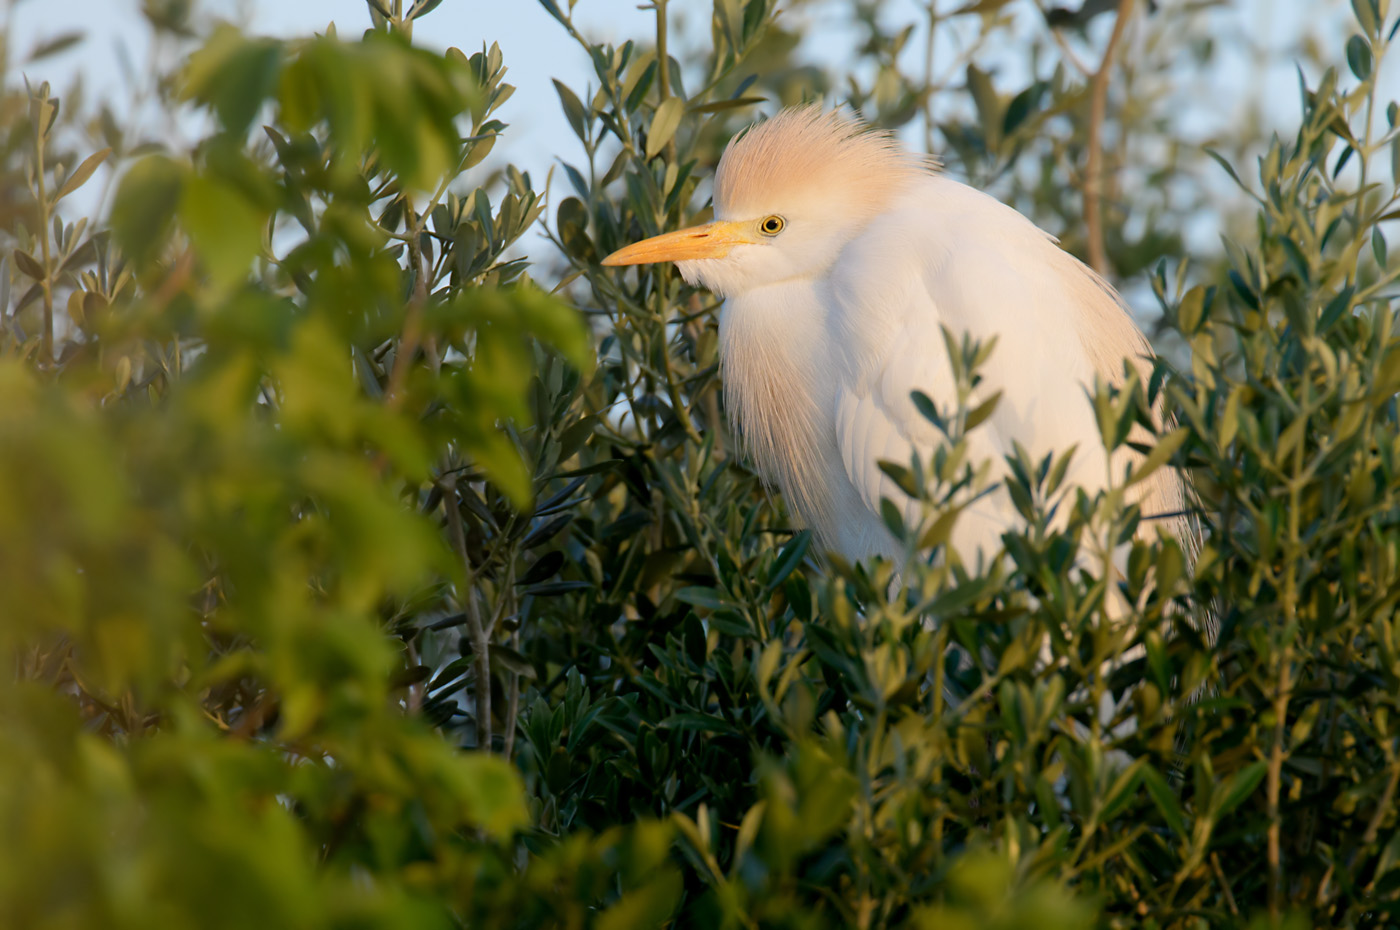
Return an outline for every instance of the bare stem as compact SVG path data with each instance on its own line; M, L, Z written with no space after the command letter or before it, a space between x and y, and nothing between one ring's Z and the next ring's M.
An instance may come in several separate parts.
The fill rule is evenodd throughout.
M656 28L658 67L658 103L665 102L671 95L669 68L667 8L667 0L655 0L657 21ZM677 146L674 133L662 150L663 157L667 163L675 162L677 154Z
M1239 911L1228 881L1219 862L1218 854L1212 852L1210 858L1212 869L1225 895L1227 904L1232 915L1239 916Z
M508 675L508 693L506 718L503 734L504 741L503 754L508 761L512 760L516 729L519 712L519 705L521 693L520 682L520 675L512 670ZM511 641L511 648L519 649L519 629L512 634Z
M40 282L42 289L43 303L42 354L50 363L54 361L54 331L52 277L52 262L49 238L50 216L50 205L47 197L45 181L45 145L46 127L36 124L35 129L37 196L39 215L38 237L41 245L44 276Z
M1390 775L1383 793L1369 822L1362 840L1363 844L1368 846L1376 841L1381 825L1391 811L1397 789L1400 784L1400 759L1393 759L1390 764Z
M409 685L407 695L407 709L409 713L415 715L421 711L426 688L424 682L420 681ZM410 640L407 644L408 661L413 666L420 664L420 657L414 640Z
M1266 785L1268 827L1267 834L1267 860L1269 868L1269 912L1272 918L1280 916L1283 887L1281 852L1281 827L1280 806L1282 765L1285 759L1284 742L1288 704L1291 691L1290 675L1292 658L1292 646L1284 647L1279 664L1279 679L1272 708L1276 718L1275 730L1270 754Z
M459 508L460 504L455 474L443 487L443 505L446 511L453 544L464 569L464 587L459 596L459 601L467 620L468 634L472 644L476 685L475 705L476 743L478 750L490 751L492 737L491 728L491 675L488 633L478 606L473 583L475 573L471 564Z
M1089 264L1099 274L1106 275L1109 271L1102 224L1101 203L1103 186L1102 145L1102 127L1105 117L1108 85L1114 54L1134 10L1134 0L1120 0L1114 26L1099 66L1091 80L1091 105L1088 132L1083 204Z
M923 119L925 131L925 151L931 154L934 148L934 134L933 95L932 90L934 79L935 45L939 15L937 9L937 0L929 0L927 10L928 22L925 49L925 70L924 79L925 95L923 103Z
M403 329L400 338L386 392L388 405L393 409L401 403L403 389L412 360L418 349L422 338L422 310L427 301L427 271L424 266L421 247L421 230L419 222L415 221L409 224L410 232L406 240L411 267L415 277L414 290L407 307ZM408 216L414 216L411 207Z
M1268 912L1275 922L1281 918L1284 888L1281 846L1281 825L1280 799L1282 792L1282 768L1287 755L1284 744L1287 730L1287 714L1293 687L1292 675L1293 643L1291 638L1283 644L1277 659L1278 679L1273 698L1275 725L1266 779L1266 796L1268 824L1266 857L1269 869ZM1300 529L1301 491L1307 479L1303 457L1303 443L1294 449L1292 475L1289 485L1289 503L1282 599L1286 634L1290 637L1297 636L1298 566L1302 554ZM1305 382L1298 415L1305 420L1310 414L1309 390Z
M656 20L656 33L658 76L658 96L659 102L663 102L670 96L669 73L669 60L667 46L667 0L655 0Z

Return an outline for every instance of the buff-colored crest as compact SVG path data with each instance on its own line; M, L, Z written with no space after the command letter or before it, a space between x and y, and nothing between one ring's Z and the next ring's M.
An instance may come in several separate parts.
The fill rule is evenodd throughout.
M731 139L720 161L713 184L716 216L733 219L753 217L774 209L774 204L785 204L815 196L827 198L839 194L849 210L866 219L885 211L900 191L937 167L932 158L908 152L887 132L871 130L857 118L837 111L825 112L816 104L784 110Z

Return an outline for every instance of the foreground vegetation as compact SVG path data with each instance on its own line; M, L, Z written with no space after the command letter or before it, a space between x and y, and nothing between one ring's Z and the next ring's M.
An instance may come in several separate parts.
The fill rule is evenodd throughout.
M592 59L595 86L557 89L574 135L549 204L517 168L485 169L511 107L499 49L438 54L412 44L413 27L438 4L392 2L364 36L275 41L189 20L182 4L147 3L152 26L193 53L158 89L161 105L209 128L187 148L130 137L107 111L72 113L49 86L6 75L0 349L0 650L0 925L15 927L1049 927L1386 926L1400 910L1400 718L1400 346L1386 233L1400 212L1398 106L1378 97L1377 74L1398 24L1386 0L1357 0L1339 66L1300 90L1296 131L1216 156L1248 206L1218 250L1187 256L1185 226L1214 195L1152 74L1204 29L1194 8L1045 10L1017 2L981 2L930 20L967 40L945 79L903 71L910 31L887 34L870 4L833 4L862 45L854 77L803 65L791 17L769 0L715 0L709 36L672 36L660 1L655 46L590 44L561 3L542 2ZM1108 586L1080 552L1133 536L1142 519L1121 486L1094 500L1059 486L1060 460L1015 462L1011 491L1027 521L985 573L931 558L976 479L957 398L934 398L949 444L934 463L890 471L930 505L904 565L828 565L746 467L722 418L713 297L690 290L668 266L620 273L596 263L615 246L695 219L720 144L761 110L823 92L849 99L876 123L925 136L953 173L991 187L1144 299L1156 296L1164 358L1152 380L1092 392L1107 449L1164 403L1177 425L1151 444L1150 466L1187 468L1198 487L1203 546L1193 562L1171 538L1135 542L1120 588L1133 616L1110 621ZM1010 87L985 64L1034 12L1029 85ZM110 210L87 218L71 207L113 165L121 169ZM979 348L950 346L963 384L975 380Z

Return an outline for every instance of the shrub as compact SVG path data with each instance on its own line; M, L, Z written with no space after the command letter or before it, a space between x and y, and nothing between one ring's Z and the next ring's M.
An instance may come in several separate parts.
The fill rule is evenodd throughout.
M412 45L412 28L436 3L379 5L364 37L273 41L215 28L164 86L169 106L207 114L209 131L192 147L132 145L106 120L104 149L79 159L76 128L46 84L9 95L7 252L0 340L0 643L13 671L0 682L0 922L7 926L835 926L1022 927L1375 926L1393 923L1400 880L1400 747L1389 725L1397 691L1397 408L1400 362L1386 234L1400 196L1396 106L1380 99L1377 73L1395 29L1383 0L1356 0L1347 74L1303 85L1297 134L1270 139L1249 182L1219 159L1254 204L1253 226L1192 266L1182 256L1181 215L1159 211L1133 242L1115 223L1130 199L1110 183L1128 149L1089 151L1111 232L1086 233L1085 252L1130 274L1143 267L1184 361L1091 393L1109 450L1162 404L1178 426L1148 444L1148 466L1185 468L1198 486L1202 548L1194 557L1165 533L1147 535L1121 484L1092 499L1061 484L1060 458L1012 461L1011 492L1026 522L1004 538L1007 557L979 572L933 557L972 481L957 398L934 398L949 442L931 463L890 463L890 473L928 505L901 564L844 565L823 558L746 467L722 421L713 301L663 266L625 275L597 264L610 249L691 218L720 144L757 102L831 86L802 68L772 0L716 1L708 53L692 57L657 3L657 49L590 43L561 4L543 2L591 56L598 90L558 89L584 162L562 165L569 194L550 208L549 247L522 239L547 213L530 177L512 167L483 173L511 93L499 48L437 54ZM1065 169L1101 137L1106 64L1081 82L1058 71L1008 95L974 61L1012 26L1001 3L981 3L952 17L973 33L958 89L908 77L874 10L856 5L875 79L850 95L885 126L923 119L957 171L995 186L1052 230L1078 221ZM71 199L109 157L123 162L110 217L68 221ZM1079 553L1132 539L1124 577L1109 582ZM1173 142L1171 121L1124 107L1114 126ZM1193 12L1164 10L1139 22L1152 34L1191 28ZM969 385L985 352L953 341L949 361ZM1047 11L1045 30L1085 24L1083 12Z

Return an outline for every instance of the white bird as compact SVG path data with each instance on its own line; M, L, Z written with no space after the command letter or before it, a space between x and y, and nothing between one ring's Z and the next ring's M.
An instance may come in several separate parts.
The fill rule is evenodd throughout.
M825 547L854 562L872 555L899 557L899 548L878 513L882 496L918 512L877 463L929 461L942 436L917 410L910 396L917 389L945 406L955 388L941 328L996 342L979 389L984 397L1003 392L992 416L969 435L971 461L991 460L999 477L1016 441L1037 457L1077 446L1067 479L1092 494L1122 477L1131 449L1106 462L1087 389L1097 376L1120 382L1126 357L1146 376L1151 366L1149 345L1110 286L1022 215L988 195L936 173L932 161L904 150L890 135L869 130L856 119L808 106L783 111L730 141L713 182L714 222L637 242L604 258L605 266L674 261L685 279L724 298L718 321L726 406L758 471L781 491L794 515ZM950 544L964 561L998 553L1001 536L1017 518L1003 487L979 499L957 524ZM1177 472L1163 468L1149 478L1142 503L1144 514L1181 513L1185 492Z

